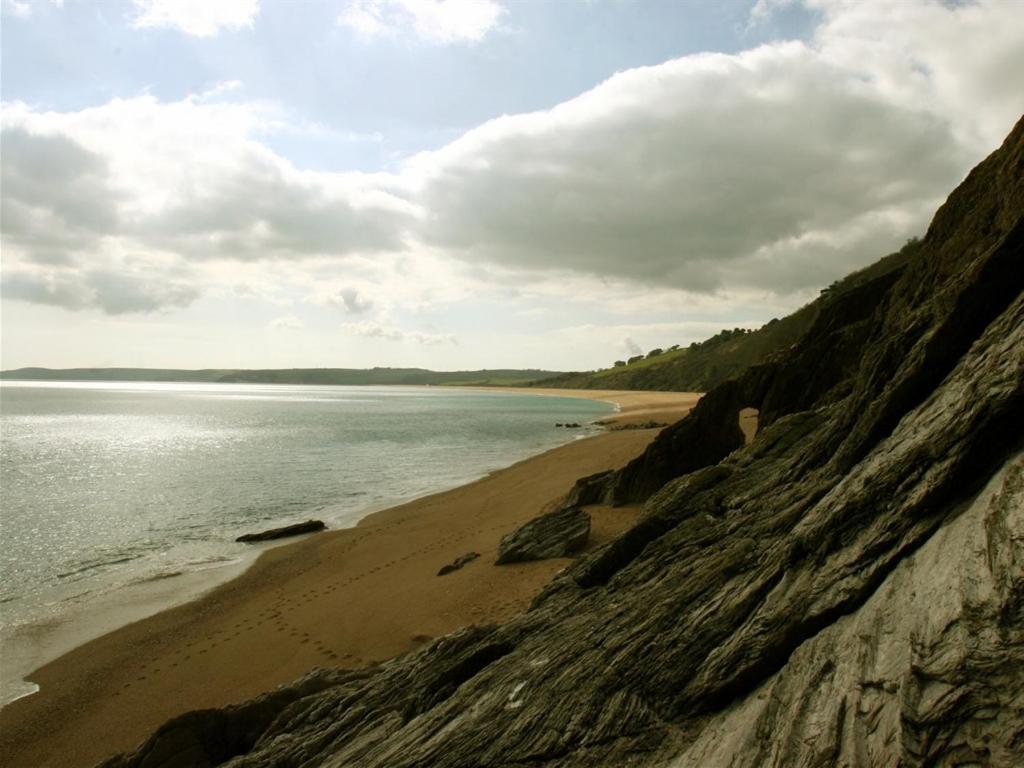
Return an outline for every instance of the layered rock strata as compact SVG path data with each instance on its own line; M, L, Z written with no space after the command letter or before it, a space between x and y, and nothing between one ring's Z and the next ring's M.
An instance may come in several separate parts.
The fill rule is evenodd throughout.
M591 524L590 514L577 507L570 506L536 517L501 539L495 564L499 565L570 556L584 547L590 534Z

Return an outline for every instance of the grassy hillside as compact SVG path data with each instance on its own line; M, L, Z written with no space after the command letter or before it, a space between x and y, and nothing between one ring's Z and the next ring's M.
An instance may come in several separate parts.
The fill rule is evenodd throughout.
M248 370L216 369L190 370L130 368L86 368L68 369L23 368L0 372L0 378L11 379L59 381L113 381L259 383L283 384L356 385L523 385L561 375L556 371L506 369L439 372L415 368L340 369L336 368Z
M536 385L571 388L705 391L737 375L750 366L762 362L772 354L793 344L809 329L823 307L857 286L902 267L918 248L918 239L912 239L901 249L823 289L819 297L785 318L772 320L758 330L726 329L702 342L696 342L685 348L676 348L646 357L633 358L626 364L591 372L569 373L546 380Z

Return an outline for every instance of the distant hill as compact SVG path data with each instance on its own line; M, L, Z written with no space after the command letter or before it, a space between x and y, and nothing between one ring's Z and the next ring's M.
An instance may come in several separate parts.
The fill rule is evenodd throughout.
M810 328L823 309L854 289L874 279L900 269L920 247L916 237L899 250L823 289L819 297L785 318L772 320L757 330L727 329L702 342L696 342L687 347L673 347L665 351L654 350L646 356L639 355L626 362L621 360L613 367L592 372L567 373L532 384L547 387L590 389L623 389L646 390L707 391L796 343Z
M490 369L467 371L432 371L427 369L377 367L370 369L322 368L270 369L208 369L192 370L132 368L93 368L53 369L33 367L0 372L1 379L64 381L119 381L355 385L535 386L589 389L707 391L796 343L809 330L821 311L852 290L880 276L899 270L919 249L919 241L911 240L899 251L824 288L818 298L783 319L773 319L756 331L729 328L702 342L696 342L687 347L656 351L595 372L561 372L532 369Z
M463 371L434 371L416 368L385 368L359 369L325 368L249 370L243 369L213 369L191 370L132 368L90 368L56 369L31 367L0 372L1 379L61 381L202 382L337 385L461 385L521 386L563 375L559 372L530 369L507 369Z

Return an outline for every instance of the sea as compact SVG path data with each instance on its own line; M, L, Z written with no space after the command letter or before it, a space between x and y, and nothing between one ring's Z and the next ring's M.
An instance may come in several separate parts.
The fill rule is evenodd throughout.
M106 382L33 382L4 380L0 385L0 705L37 690L26 678L29 671L99 634L191 598L243 571L266 546L235 543L236 536L314 518L335 529L350 527L371 512L472 481L502 467L599 429L592 424L615 409L613 404L581 399L453 388ZM578 428L557 427L559 423L580 423Z

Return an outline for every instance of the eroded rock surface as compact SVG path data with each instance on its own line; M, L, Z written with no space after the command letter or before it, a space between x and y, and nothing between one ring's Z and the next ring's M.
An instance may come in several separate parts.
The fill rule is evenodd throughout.
M589 536L591 524L590 515L580 508L570 506L535 518L502 538L499 547L496 565L539 560L569 556L584 547Z
M537 599L528 612L499 627L472 627L363 673L326 672L274 693L240 708L181 717L133 754L109 763L119 768L214 764L244 767L348 766L474 768L481 766L876 766L1024 766L1024 535L1021 466L1024 411L1024 129L1021 122L998 151L976 168L938 211L917 253L899 272L866 284L858 298L827 306L807 336L786 353L709 393L686 419L664 431L645 454L603 486L619 500L647 499L636 527L564 571ZM761 412L758 434L745 448L736 415L745 406ZM189 748L188 761L177 757L171 738Z
M1024 737L1024 625L1020 589L1024 578L1024 458L1018 456L1005 465L972 504L896 567L858 611L843 617L797 649L784 667L748 696L713 719L671 764L676 768L725 766L757 768L795 764L806 766L861 765L888 765L897 754L909 765L937 764L1018 766Z

